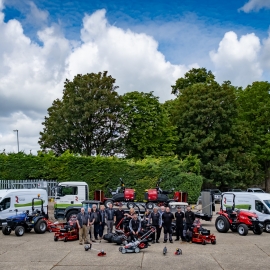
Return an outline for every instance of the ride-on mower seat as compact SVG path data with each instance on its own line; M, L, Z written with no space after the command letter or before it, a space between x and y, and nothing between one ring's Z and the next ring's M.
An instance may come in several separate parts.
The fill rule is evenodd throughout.
M199 232L203 235L210 235L210 230L203 229L203 230Z
M65 233L66 232L72 231L74 228L74 226L69 225L65 225L64 228L61 228L60 231L61 232Z
M237 218L237 216L231 207L227 207L226 209L227 215L228 213L229 218L233 220Z

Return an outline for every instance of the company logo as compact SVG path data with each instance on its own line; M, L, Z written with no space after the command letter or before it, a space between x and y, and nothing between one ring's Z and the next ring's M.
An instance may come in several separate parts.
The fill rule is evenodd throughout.
M224 199L224 204L226 204L226 196Z
M75 201L78 201L78 196L75 196Z
M15 196L15 200L17 204L19 201L19 200L18 196Z

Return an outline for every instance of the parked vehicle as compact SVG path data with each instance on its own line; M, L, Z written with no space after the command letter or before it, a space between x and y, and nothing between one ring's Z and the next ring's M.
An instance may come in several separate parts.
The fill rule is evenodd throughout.
M126 187L121 177L120 180L121 187L117 187L116 192L113 192L110 188L110 192L112 196L111 198L104 198L104 203L105 207L109 207L109 205L110 203L114 204L116 202L127 202L127 207L129 208L133 208L135 204L134 203L136 196L135 190L130 188L126 188Z
M214 197L214 203L219 203L221 199L221 196L222 192L218 189L205 189L201 191L204 192L210 192ZM197 205L199 204L202 204L202 194L200 194L199 198L198 196Z
M43 210L46 215L48 212L48 198L47 191L43 189L10 189L6 190L0 190L0 227L7 225L6 219L13 215L17 215L22 214L27 211L32 211L32 199L39 196L39 198L43 200ZM35 208L41 211L41 201L35 201Z
M10 235L10 234L13 230L17 236L23 236L25 232L30 232L33 228L36 233L41 234L46 232L47 228L47 224L46 219L47 221L48 216L44 211L43 204L43 200L39 198L33 198L32 201L32 213L30 214L28 209L26 212L6 218L7 224L2 227L2 233L5 235ZM41 210L35 209L35 202L39 202L41 206Z
M265 193L265 191L259 188L249 188L248 187L247 192L260 193Z
M245 192L241 189L228 189L228 192Z
M252 208L248 204L242 202L244 198L243 194L246 194L246 198L248 197L249 193L231 193L227 192L222 194L221 206L220 211L216 214L220 215L216 218L215 226L218 232L225 233L230 229L234 232L238 231L239 235L244 236L248 234L248 229L252 230L254 234L262 234L264 225L260 222L257 214L253 212L249 211ZM244 207L247 207L249 210L240 210ZM236 211L236 207L238 208Z
M244 192L240 193L233 193L235 197L235 207L239 209L244 209L256 213L260 222L263 223L266 232L270 233L270 194L266 193L253 193ZM225 207L230 207L232 204L232 199L230 194L224 193L224 203Z

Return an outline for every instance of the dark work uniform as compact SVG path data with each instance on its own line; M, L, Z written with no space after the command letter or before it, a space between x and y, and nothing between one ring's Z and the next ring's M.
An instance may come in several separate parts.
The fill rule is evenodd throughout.
M100 218L100 213L97 209L97 211L93 212L95 211L92 211L91 216L92 220L95 219L94 224L94 235L96 240L98 239L100 224L101 216Z
M157 213L152 212L149 216L149 224L150 224L156 228L156 232L153 235L153 240L154 242L156 238L156 241L159 241L161 230L162 222L161 215L158 211Z
M115 223L116 227L123 218L124 218L124 214L125 214L124 210L119 210L119 209L115 211L114 214L116 218L116 225ZM119 226L119 227L122 231L123 227L123 221Z
M100 213L100 221L99 230L99 234L100 238L102 238L104 230L105 224L106 224L105 221L106 214L105 210L101 210L99 211Z
M172 241L172 228L171 223L172 225L172 220L174 219L174 215L170 212L164 212L162 215L163 224L164 230L164 239L165 243L167 240L167 236L169 232L169 241Z
M191 240L192 234L192 228L191 228L193 223L195 219L195 214L191 211L186 211L185 214L186 223L183 231L183 236L185 239L185 240L189 242Z
M135 240L135 238L133 232L135 233L140 232L141 228L141 223L139 219L136 220L132 219L131 219L129 223L130 232L131 240Z
M184 212L180 211L181 212L177 212L175 213L176 227L176 240L180 240L179 239L180 236L183 241L183 220L185 216Z

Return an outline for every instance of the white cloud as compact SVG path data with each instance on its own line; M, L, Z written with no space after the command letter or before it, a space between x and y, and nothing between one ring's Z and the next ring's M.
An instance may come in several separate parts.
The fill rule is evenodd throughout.
M234 84L240 86L245 86L253 81L260 80L263 72L261 65L259 61L259 55L261 48L260 41L258 37L254 34L249 34L241 36L239 40L236 34L231 31L226 33L220 43L217 51L210 51L210 57L214 64L215 68L215 73L218 81L229 80Z
M249 0L244 6L239 9L239 11L243 11L247 13L251 12L252 11L258 11L262 9L269 9L270 7L270 0Z

